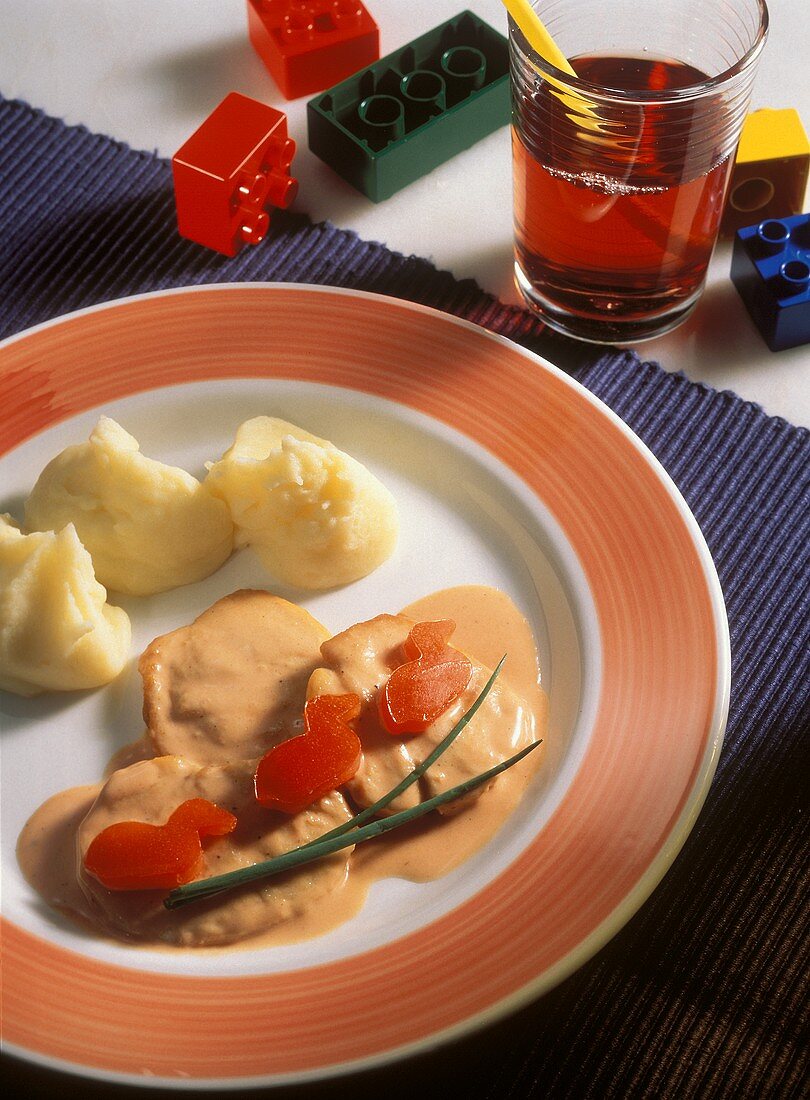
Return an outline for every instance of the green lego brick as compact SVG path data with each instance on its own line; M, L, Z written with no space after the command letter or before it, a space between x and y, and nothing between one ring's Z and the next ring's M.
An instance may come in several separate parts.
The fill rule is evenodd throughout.
M510 121L510 109L508 45L505 37L467 10L310 100L307 106L309 147L313 153L374 202L382 201Z

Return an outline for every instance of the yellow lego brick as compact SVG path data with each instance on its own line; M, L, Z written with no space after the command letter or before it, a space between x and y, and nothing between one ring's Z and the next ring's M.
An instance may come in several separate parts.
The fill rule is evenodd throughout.
M745 121L729 186L727 202L721 225L721 234L730 236L737 230L770 218L788 217L802 212L810 166L810 143L795 109L762 109L751 113Z
M767 160L810 156L810 144L796 109L771 109L765 108L750 113L745 120L739 144L736 161L737 165Z

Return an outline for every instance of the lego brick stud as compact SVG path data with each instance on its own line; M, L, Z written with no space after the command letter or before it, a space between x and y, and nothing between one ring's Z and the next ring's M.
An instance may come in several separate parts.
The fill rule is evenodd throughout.
M476 91L484 85L487 67L485 54L479 49L466 45L459 45L446 50L442 55L440 61L441 70L447 82L452 101L456 102L464 98L472 91Z
M436 115L444 111L446 107L446 85L444 79L437 73L424 69L416 69L405 76L401 82L401 98L405 113L406 125L410 129L420 126Z
M792 109L760 109L747 116L742 132L721 226L721 233L730 236L739 229L773 217L788 217L802 212L810 165L810 145L797 112Z
M398 97L380 94L375 94L364 99L358 106L357 116L366 140L373 149L382 149L390 142L405 137L405 116L403 104Z
M810 215L805 214L779 219L769 219L741 230L736 235L732 259L731 276L751 316L771 350L778 351L810 342Z
M309 146L313 153L374 202L382 201L509 121L508 48L505 38L469 11L459 15L310 100L307 106Z
M269 208L284 209L294 201L299 184L289 173L296 147L287 134L287 123L285 113L237 93L230 93L176 153L172 162L179 235L228 256L234 256L242 246L258 244L265 236L270 224Z
M285 97L291 99L321 91L377 60L379 56L379 33L377 25L360 0L247 0L248 30L251 43Z

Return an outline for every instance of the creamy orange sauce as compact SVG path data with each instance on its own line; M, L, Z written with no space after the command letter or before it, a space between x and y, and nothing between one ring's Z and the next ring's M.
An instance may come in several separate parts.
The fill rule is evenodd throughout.
M23 828L17 843L17 855L22 870L27 880L49 905L87 927L95 928L79 884L77 873L76 838L77 831L99 794L102 783L69 789L52 796L31 817Z
M339 869L346 864L333 857L331 871L317 872L314 864L287 877L286 888L295 887L295 876L303 876L300 885L317 882L306 904L293 889L287 910L276 888L272 891L272 903L263 910L248 890L222 895L212 922L194 905L169 913L159 913L145 891L113 898L93 895L93 883L83 882L79 854L93 834L112 821L133 819L138 790L105 808L96 801L101 786L77 788L54 796L35 812L18 839L18 858L26 878L50 905L82 922L126 936L117 925L119 909L123 928L128 906L135 906L143 923L142 940L150 946L193 943L196 950L213 950L207 928L242 927L230 908L241 906L246 916L241 940L224 946L252 948L296 942L320 935L352 918L362 907L372 884L379 879L397 877L423 883L448 873L491 840L520 801L542 763L543 747L500 776L479 798L448 818L433 813L421 821L356 847L348 860L348 874ZM522 701L521 738L546 739L547 700L541 686L536 647L530 628L511 600L502 591L480 586L463 586L432 594L404 608L402 614L413 620L451 618L457 623L452 643L482 665L492 669L505 652L508 657L498 681ZM150 758L155 750L148 736L117 753L106 773ZM195 782L194 791L216 792L218 767L204 770L214 777ZM168 816L164 803L153 797L149 812L141 820ZM264 838L256 851L242 851L244 859L269 858ZM219 840L211 847L230 860L241 858ZM218 865L212 856L206 874L213 874L234 864ZM152 784L148 764L141 768L147 789ZM178 933L171 924L187 922L190 933ZM302 843L307 834L285 841L284 847ZM280 921L260 933L263 919ZM332 819L317 827L317 833L336 823L332 810ZM282 879L252 886L253 893ZM96 817L93 826L87 823L91 806ZM162 769L177 771L179 766L159 764Z

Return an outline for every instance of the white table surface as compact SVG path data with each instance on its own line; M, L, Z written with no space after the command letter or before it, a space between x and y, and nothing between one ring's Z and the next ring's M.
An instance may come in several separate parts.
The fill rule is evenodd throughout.
M519 302L512 280L511 164L507 126L378 206L350 187L309 152L306 141L306 98L286 102L252 48L247 37L245 0L4 0L0 0L0 90L6 97L19 97L70 123L80 123L140 148L171 156L229 91L236 90L286 111L291 135L299 142L293 169L301 184L295 207L404 253L426 256L458 277L474 277L484 289L511 303ZM721 243L713 257L706 294L692 317L675 332L639 346L640 354L719 388L728 388L795 423L810 425L810 345L772 354L760 338L729 279L730 245ZM771 31L755 85L753 106L796 107L810 131L810 5L807 0L770 0ZM465 6L505 33L507 16L499 0L369 0L366 4L381 28L381 54L386 54L458 13Z

